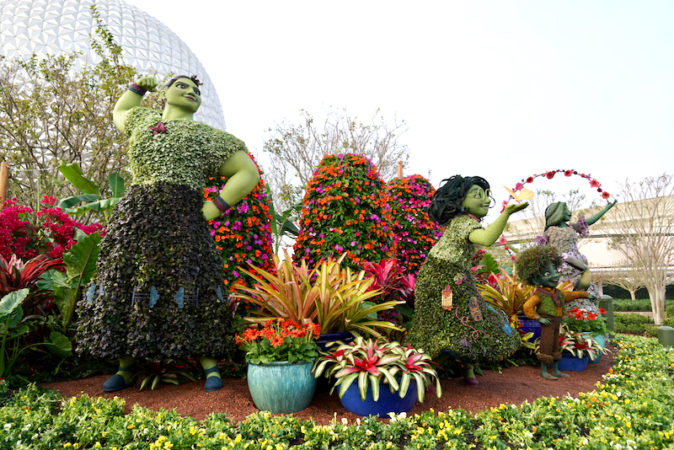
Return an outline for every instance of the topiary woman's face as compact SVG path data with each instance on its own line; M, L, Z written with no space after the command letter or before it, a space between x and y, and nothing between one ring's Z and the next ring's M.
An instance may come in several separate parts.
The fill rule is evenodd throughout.
M200 91L198 87L191 79L185 78L178 78L166 91L166 102L167 104L177 108L186 110L193 113L197 111L201 103Z
M491 199L489 196L489 190L486 191L477 185L472 185L462 203L462 205L466 211L479 218L486 216L491 203Z

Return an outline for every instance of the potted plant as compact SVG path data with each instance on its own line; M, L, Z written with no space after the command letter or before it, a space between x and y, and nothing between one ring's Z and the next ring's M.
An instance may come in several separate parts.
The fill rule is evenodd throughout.
M590 358L595 357L601 352L607 350L591 337L581 332L570 331L565 325L562 324L559 339L562 358L558 364L559 371L580 371L585 370Z
M245 351L248 364L247 379L252 398L257 408L275 413L290 413L300 411L308 406L314 394L317 380L312 376L311 371L318 349L314 340L320 333L320 326L312 323L301 325L289 320L277 318L268 320L262 329L250 326L241 335L235 334L235 342Z
M399 413L409 411L417 401L423 402L426 389L434 379L437 397L441 397L441 386L436 370L431 366L432 360L423 351L402 345L395 341L389 342L382 339L366 339L358 335L351 343L340 344L333 352L323 354L316 362L314 368L314 376L319 377L323 374L334 379L331 394L338 386L340 400L346 410L363 416L372 415L380 417L386 416L391 412Z
M391 322L377 319L376 314L381 311L390 310L403 301L387 301L377 304L368 301L381 293L377 290L368 290L373 280L367 277L363 271L357 273L341 266L344 255L338 259L331 258L321 262L315 269L309 269L304 259L297 267L287 254L282 262L274 255L275 273L252 265L249 270L241 269L257 282L251 287L236 285L234 294L238 299L246 300L254 306L244 320L253 323L264 323L271 318L281 317L299 323L313 322L319 324L322 334L342 333L333 337L337 340L349 338L351 332L379 337L382 330L397 330L396 326Z

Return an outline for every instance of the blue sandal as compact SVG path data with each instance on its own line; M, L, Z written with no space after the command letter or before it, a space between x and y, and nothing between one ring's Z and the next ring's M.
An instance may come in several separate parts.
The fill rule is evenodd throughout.
M218 376L214 376L208 377L209 374L214 373L218 373L219 375L219 370L217 365L205 370L204 369L204 373L207 378L206 379L204 387L206 392L210 392L222 389L224 386L222 379Z
M135 377L128 382L120 375L116 373L106 381L103 385L103 392L114 392L130 387L134 385L136 381ZM132 369L129 367L119 367L117 371L127 372L131 372Z

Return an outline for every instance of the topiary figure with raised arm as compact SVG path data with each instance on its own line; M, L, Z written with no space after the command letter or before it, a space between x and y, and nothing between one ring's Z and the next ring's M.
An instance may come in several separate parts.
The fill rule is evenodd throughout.
M196 77L180 75L171 79L164 88L165 105L163 111L139 107L145 91L155 91L157 83L153 77L145 77L131 84L115 105L113 119L118 129L129 137L129 155L132 183L124 197L116 206L105 237L101 243L96 277L79 303L78 351L102 358L119 359L119 371L104 383L103 391L112 392L134 385L132 365L135 359L164 361L197 357L206 373L205 391L213 391L223 387L217 365L217 359L228 357L234 349L233 334L230 329L231 316L223 283L223 263L210 234L207 221L215 218L238 202L255 187L259 179L258 171L247 153L244 143L230 134L192 119L201 104L200 83ZM203 191L209 176L219 175L230 178L216 199L204 202Z
M433 196L428 215L444 229L443 235L431 249L418 274L415 292L415 313L410 339L415 347L421 347L434 358L444 354L462 360L465 365L464 377L467 384L478 385L474 372L474 364L483 361L496 361L504 359L516 351L520 345L520 335L510 326L508 317L503 311L495 309L482 298L476 287L471 268L478 263L474 261L479 245L490 246L500 237L510 215L527 207L528 203L507 206L502 214L488 227L482 228L481 219L486 216L492 201L489 184L482 176L464 177L456 175L445 180Z

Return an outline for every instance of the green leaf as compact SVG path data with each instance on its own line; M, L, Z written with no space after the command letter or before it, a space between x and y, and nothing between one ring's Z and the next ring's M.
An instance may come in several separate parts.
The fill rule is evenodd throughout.
M77 163L68 164L64 163L57 168L71 184L84 194L94 194L101 195L98 186L92 181L84 177L82 170Z
M124 180L117 172L109 174L108 180L111 190L111 197L122 197L125 191Z
M67 275L69 280L78 282L78 285L86 284L90 281L94 271L99 249L99 244L101 240L101 236L97 233L92 233L71 247L69 251L63 255L63 260L67 267Z
M0 301L0 318L6 317L13 313L15 309L20 307L24 299L28 296L29 292L28 288L21 289L11 292L3 297Z
M101 197L97 194L83 194L81 195L73 196L62 199L58 204L58 207L64 210L68 210L83 202L89 203L97 200Z
M64 358L72 355L72 344L70 340L64 335L56 331L52 331L49 336L49 343L46 347L48 351L57 356Z

